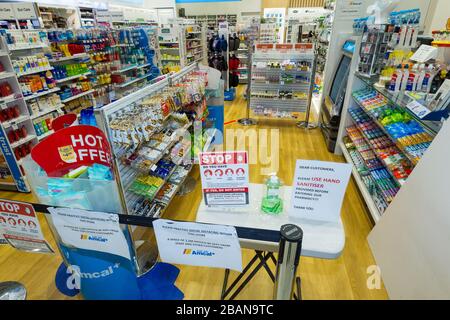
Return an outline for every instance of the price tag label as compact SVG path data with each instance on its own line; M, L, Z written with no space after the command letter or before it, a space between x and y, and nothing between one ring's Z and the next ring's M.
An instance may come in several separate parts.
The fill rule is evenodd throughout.
M418 102L414 100L407 104L407 108L411 111L418 117L421 119L423 118L431 112L430 110Z
M18 130L18 127L16 123L12 123L11 126L13 130Z
M155 164L149 169L152 171L154 171L158 168L156 164Z
M3 110L7 108L7 107L6 103L2 102L0 104L0 109Z

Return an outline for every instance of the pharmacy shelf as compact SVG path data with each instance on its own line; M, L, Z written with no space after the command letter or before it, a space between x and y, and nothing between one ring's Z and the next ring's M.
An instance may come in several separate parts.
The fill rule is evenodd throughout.
M31 134L33 135L28 135L24 138L9 145L13 148L13 149L19 146L35 139L36 137L36 135Z
M381 123L369 112L365 109L363 105L361 104L352 96L352 97L355 102L376 125L383 131L385 135L389 137L389 138L409 161L414 165L418 164L418 160L415 159L413 155L406 151L402 145L395 139L394 139Z
M29 50L36 49L48 48L48 45L41 43L42 44L30 45L24 45L22 46L8 45L9 52L10 51Z
M91 90L86 91L79 94L75 95L63 100L60 101L65 104L66 103L70 101L74 100L87 95L92 93L96 90L91 89Z
M442 123L439 121L429 121L423 120L415 115L408 107L407 109L407 104L415 100L404 92L392 92L383 87L376 85L375 80L367 77L358 73L355 73L358 79L360 79L367 86L375 90L386 98L390 103L395 105L401 108L407 112L410 116L422 125L422 126L430 135L435 136L439 131L441 127Z
M61 62L78 59L83 59L89 57L87 53L79 53L81 54L77 54L70 56L57 58L51 59L48 61L51 63L56 63Z
M383 165L386 170L387 171L388 171L392 179L397 185L399 187L403 186L406 181L406 179L400 179L396 178L392 171L390 169L385 159L381 158L379 154L375 151L374 147L370 140L365 133L358 125L356 121L351 117L350 117L356 127L362 136L368 146L369 146L376 157Z
M352 164L352 173L355 181L366 203L368 209L376 225L381 217L381 215L377 207L374 202L372 197L357 170L348 151L345 146L345 145L342 141L339 143L345 159L346 159L347 163Z
M50 89L46 91L45 91L35 94L27 96L24 97L25 102L26 101L43 96L59 91L60 89L59 87L55 87L55 88Z
M57 84L58 83L62 83L73 80L77 79L81 77L87 76L91 74L91 72L86 72L81 74L80 74L64 78L55 80Z
M264 83L252 82L252 90L263 90L268 91L289 90L308 90L310 85L309 83L282 83L278 82L272 83Z
M128 86L139 81L147 78L153 74L148 74L137 78L121 84L116 84L115 87L118 88L123 88Z
M64 105L59 105L52 108L46 109L39 112L30 116L31 119L35 119L52 112L57 111L60 113L61 113L61 109L62 107L63 109Z
M2 122L2 124L4 128L7 128L15 124L17 124L25 121L30 119L31 118L27 115L22 115L18 117L17 118Z
M37 139L40 141L44 139L54 133L54 130L50 130L45 133L41 135L37 136Z
M53 70L55 68L51 67L45 67L47 68L42 68L38 70L32 70L28 72L17 73L17 77L19 77L35 74L42 72L49 71L49 70Z

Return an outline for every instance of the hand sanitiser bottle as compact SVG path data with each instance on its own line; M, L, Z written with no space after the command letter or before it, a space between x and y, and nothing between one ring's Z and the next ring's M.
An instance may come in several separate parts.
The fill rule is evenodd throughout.
M280 195L280 190L282 183L280 179L276 175L272 175L267 179L265 183L266 187L266 193L262 200L261 209L264 212L270 214L278 214L282 212L283 208L283 202Z

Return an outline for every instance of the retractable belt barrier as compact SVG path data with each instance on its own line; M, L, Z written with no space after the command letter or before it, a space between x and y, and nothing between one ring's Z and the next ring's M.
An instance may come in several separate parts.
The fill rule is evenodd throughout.
M249 275L242 286L236 290L231 299L235 297L261 267L269 268L266 263L269 257L276 263L276 275L271 277L274 282L274 299L280 300L301 299L301 285L300 278L296 277L296 273L299 262L302 244L303 232L300 227L292 224L282 225L280 231L241 227L235 226L237 234L240 239L248 239L252 240L279 243L278 260L274 259L273 254L265 254L259 266ZM119 218L119 223L126 225L146 227L153 228L153 222L160 218L143 217L131 215L117 214ZM30 203L36 212L40 212L46 214L50 214L47 208L56 207L54 206L34 203ZM224 295L226 284L225 280L221 299L225 299L227 294ZM230 292L237 283L237 280L229 289ZM226 273L226 280L228 277L229 271L227 268ZM257 252L261 258L263 253ZM245 271L237 279L241 279ZM296 290L293 289L296 284L297 286ZM251 262L247 267L250 268Z

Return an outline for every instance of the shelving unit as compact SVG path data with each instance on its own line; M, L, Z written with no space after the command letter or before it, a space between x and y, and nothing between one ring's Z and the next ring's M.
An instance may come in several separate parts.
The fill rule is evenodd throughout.
M209 31L210 30L216 32L218 31L219 23L224 21L228 22L229 26L234 28L237 24L237 20L238 16L235 14L229 14L225 15L199 15L195 16L195 15L185 17L188 19L193 19L197 25L205 25Z
M188 24L184 25L185 35L184 33L185 41L184 39L185 44L186 60L185 65L197 62L205 62L207 57L206 34L206 28L203 23L201 26Z
M347 136L339 144L347 162L352 163L357 167L358 161L349 156L352 148L357 157L363 158L367 169L366 175L372 175L373 171L382 170L388 173L387 178L396 188L389 198L385 198L386 206L380 206L381 192L386 191L384 182L379 182L374 176L372 180L372 187L377 190L369 190L366 183L361 183L363 174L354 170L353 175L373 218L376 223L395 197L399 189L408 183L408 176L399 175L402 167L407 169L408 174L413 171L416 164L420 161L422 153L426 152L427 147L438 133L443 124L440 120L436 121L421 119L408 108L408 104L415 100L405 92L395 93L379 86L375 78L370 78L355 72L352 88L352 94L349 98L348 113L346 117ZM386 122L381 120L385 115L384 110L395 109L407 115L405 124L416 126L422 130L418 138L409 138L405 140L394 136L391 132L391 126L397 122ZM360 97L367 97L368 93L377 101L376 105L367 103ZM361 141L355 141L348 131L358 132ZM354 146L349 148L348 138L350 137L353 141ZM372 142L378 139L383 139L383 144ZM393 153L387 153L383 150L391 150ZM373 209L377 207L378 213ZM370 165L375 165L371 169Z
M162 110L160 98L154 99L155 95L165 92L166 99L170 99L176 95L177 90L183 89L176 89L178 81L184 85L191 80L185 78L198 69L198 64L193 64L174 74L164 76L158 82L116 101L101 109L94 110L100 128L105 131L112 145L114 157L119 173L118 181L121 192L121 197L126 213L144 216L160 216L170 202L174 195L172 195L166 204L156 199L159 192L169 186L172 176L176 170L181 170L182 164L173 162L173 166L156 189L148 192L145 196L140 194L134 185L137 181L153 174L161 159L165 158L179 142L183 132L192 126L191 122L180 124L174 120L173 115L180 117L183 112L183 107L180 103L173 105L167 114ZM152 108L155 118L159 113L158 124L154 124L147 137L141 141L127 142L116 139L118 133L121 129L117 116L125 114L130 105L144 105L148 108ZM159 155L150 161L139 158L131 162L123 160L133 154L140 154L143 148L153 148L158 151ZM178 185L176 191L180 188L187 174ZM157 214L150 209L158 207ZM137 121L131 126L140 126ZM186 168L188 174L192 166ZM163 141L164 147L158 142ZM143 169L143 165L150 170ZM172 126L177 123L176 127ZM190 155L190 151L186 155Z
M250 91L250 109L256 116L279 118L298 119L300 114L306 112L308 106L311 102L312 88L313 87L315 59L312 44L279 44L275 45L271 44L256 44L256 50L252 57L252 61Z

